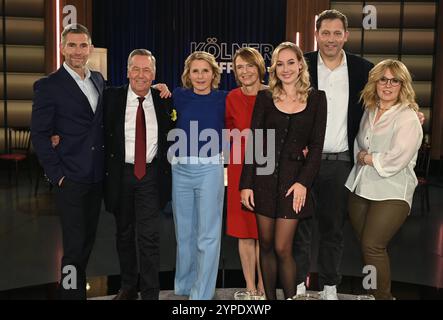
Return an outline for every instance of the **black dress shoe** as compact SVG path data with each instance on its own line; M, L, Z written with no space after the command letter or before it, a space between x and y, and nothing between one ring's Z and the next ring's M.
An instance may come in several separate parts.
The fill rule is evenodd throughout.
M138 298L138 292L134 289L120 289L118 293L113 299L114 300L137 300Z

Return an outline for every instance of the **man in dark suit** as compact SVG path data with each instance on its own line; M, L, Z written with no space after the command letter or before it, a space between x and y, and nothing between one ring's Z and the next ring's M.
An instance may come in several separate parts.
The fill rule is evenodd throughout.
M88 30L83 25L75 24L66 27L61 36L61 50L65 59L63 66L55 72L34 83L34 97L32 113L31 132L33 147L45 172L51 183L57 186L55 195L56 207L61 219L63 238L62 278L60 285L62 299L86 299L86 268L95 238L102 197L102 182L104 175L104 150L102 94L104 87L104 79L100 73L89 70L86 65L93 48ZM62 138L57 148L52 147L50 137L58 133Z
M170 165L167 159L167 151L168 147L167 136L171 126L171 99L160 99L159 91L151 87L155 74L156 65L154 56L146 49L136 49L128 57L128 70L129 86L107 89L105 95L105 111L104 115L106 155L105 202L106 210L115 214L117 229L117 249L119 257L121 273L121 289L114 299L121 300L137 299L138 272L140 271L141 299L159 299L159 214L170 197L171 180Z
M373 66L371 62L344 51L343 47L348 38L347 17L337 10L326 10L320 14L316 23L316 35L319 51L305 54L311 78L311 85L315 88L326 92L328 107L327 126L320 170L319 174L314 184L313 189L316 200L315 216L319 226L319 245L318 262L319 284L322 299L329 300L338 300L336 286L340 284L341 278L339 271L343 248L343 228L347 210L347 192L344 186L353 164L353 145L364 109L359 101L359 94L366 84L369 72ZM299 224L295 239L294 253L297 266L297 294L303 294L306 289L304 282L309 271L310 263L310 250L312 219L303 221Z

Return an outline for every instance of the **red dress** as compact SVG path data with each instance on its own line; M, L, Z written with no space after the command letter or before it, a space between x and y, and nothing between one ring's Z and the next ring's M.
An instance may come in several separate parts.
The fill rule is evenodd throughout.
M242 169L242 164L233 164L233 154L231 151L230 162L228 170L227 205L227 228L226 233L230 236L243 239L258 239L256 217L254 213L249 211L243 210L241 206L239 186ZM228 95L226 101L226 127L229 129L238 129L241 131L248 128L249 130L256 96L248 96L243 93L239 87L231 91ZM244 158L244 141L242 141L241 156L242 163Z

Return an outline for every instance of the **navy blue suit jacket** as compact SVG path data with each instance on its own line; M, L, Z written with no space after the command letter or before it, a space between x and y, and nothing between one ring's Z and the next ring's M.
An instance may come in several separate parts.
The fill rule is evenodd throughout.
M88 100L70 74L62 66L59 70L35 82L34 87L34 97L32 110L31 135L33 147L45 172L51 183L57 184L63 176L75 182L82 183L93 183L102 182L104 175L104 140L103 117L103 92L105 85L102 75L98 72L91 71L91 78L99 95L98 105L94 114ZM60 144L54 149L49 138L55 134L61 136Z
M354 140L358 132L360 121L364 111L362 104L359 102L360 94L367 82L369 72L374 65L370 62L358 56L346 52L347 63L349 83L349 92L348 113L347 130L349 150L351 155L351 159L353 159L353 152ZM307 62L310 75L311 86L318 89L318 72L317 68L318 58L318 51L306 53L304 56Z

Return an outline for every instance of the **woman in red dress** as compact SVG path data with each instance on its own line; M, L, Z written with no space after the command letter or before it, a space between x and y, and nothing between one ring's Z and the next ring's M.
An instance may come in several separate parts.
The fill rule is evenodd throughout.
M230 161L228 167L227 220L227 234L238 239L239 254L246 283L246 288L248 292L256 292L260 295L264 294L264 289L259 265L257 224L255 214L242 208L239 187L245 148L245 141L243 140L241 144L241 158L239 159L235 147L231 150ZM233 60L235 78L239 86L228 94L226 102L226 127L231 130L238 129L240 132L245 129L249 129L256 97L259 90L267 88L262 84L266 70L264 60L260 53L256 50L252 48L241 48L235 54ZM258 276L258 282L256 285L256 269Z

